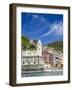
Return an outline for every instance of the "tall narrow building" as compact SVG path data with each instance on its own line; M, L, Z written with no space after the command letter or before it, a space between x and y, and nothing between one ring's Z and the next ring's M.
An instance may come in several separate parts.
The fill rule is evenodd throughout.
M38 40L37 45L37 54L40 56L42 56L42 45L41 40Z

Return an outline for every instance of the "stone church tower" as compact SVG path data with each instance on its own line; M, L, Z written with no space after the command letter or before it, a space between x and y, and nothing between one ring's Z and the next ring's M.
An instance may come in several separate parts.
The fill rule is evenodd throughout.
M42 45L41 40L38 40L37 45L37 54L40 56L42 56Z

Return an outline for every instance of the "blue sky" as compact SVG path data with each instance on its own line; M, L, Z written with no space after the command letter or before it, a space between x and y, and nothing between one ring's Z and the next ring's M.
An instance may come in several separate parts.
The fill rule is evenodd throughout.
M63 15L59 14L49 14L35 13L26 13L22 12L21 15L21 25L22 35L28 37L30 39L35 40L39 40L40 39L44 45L54 42L59 40L63 40Z

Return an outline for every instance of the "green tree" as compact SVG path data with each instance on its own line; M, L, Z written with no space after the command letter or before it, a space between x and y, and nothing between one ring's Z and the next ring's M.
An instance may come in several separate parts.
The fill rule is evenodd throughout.
M54 49L55 50L63 52L63 41L58 41L50 44L48 44L48 47L50 47Z
M22 44L22 48L26 50L28 47L29 43L29 39L26 37L22 36L21 39Z
M22 45L22 49L26 50L30 49L31 50L36 50L36 44L31 44L29 41L30 41L27 37L23 36L21 38ZM34 40L34 43L36 43L38 41Z

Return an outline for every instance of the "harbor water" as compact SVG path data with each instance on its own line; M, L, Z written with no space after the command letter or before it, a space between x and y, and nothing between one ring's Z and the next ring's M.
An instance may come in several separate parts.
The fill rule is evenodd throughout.
M43 76L54 76L63 75L63 70L59 70L55 71L25 71L21 73L21 76L24 77L30 77Z

